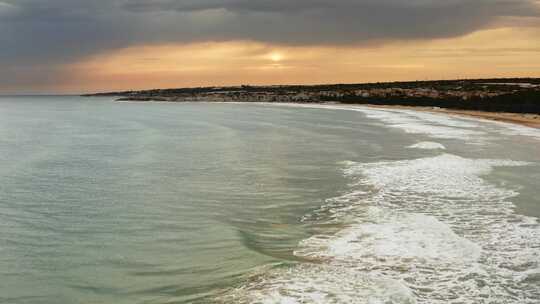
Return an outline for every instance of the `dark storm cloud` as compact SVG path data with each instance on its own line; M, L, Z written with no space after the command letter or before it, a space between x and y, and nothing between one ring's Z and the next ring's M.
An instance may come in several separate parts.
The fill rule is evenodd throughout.
M426 39L462 35L491 25L504 17L538 17L538 7L533 0L337 0L277 0L271 1L249 0L48 0L0 0L0 67L37 64L41 66L70 61L83 56L120 47L159 42L185 42L215 40L248 39L275 43L305 45L361 44L401 39ZM10 76L0 75L0 80Z

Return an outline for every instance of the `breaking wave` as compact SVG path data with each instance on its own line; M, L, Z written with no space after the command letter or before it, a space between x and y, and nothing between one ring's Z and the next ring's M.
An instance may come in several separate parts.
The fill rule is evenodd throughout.
M522 136L536 139L540 139L540 129L509 123L476 118L450 116L443 113L432 113L412 110L387 108L385 109L376 109L365 106L321 105L303 105L293 104L291 105L280 105L308 108L315 108L354 111L363 113L366 117L383 122L385 127L400 129L406 133L423 135L439 139L452 139L463 140L470 144L484 144L488 139L498 138L499 135L514 136Z
M436 150L440 149L441 150L445 150L446 148L445 146L439 143L433 142L422 142L415 144L408 147L409 148L417 149L432 150Z
M482 176L490 173L496 167L529 165L524 162L504 160L470 159L450 154L443 154L438 156L411 160L370 163L346 163L344 173L354 181L348 193L328 200L318 211L305 217L305 221L321 224L339 224L343 227L336 233L314 235L300 243L294 255L313 262L296 264L291 267L269 269L253 277L244 285L225 295L226 302L232 300L237 303L446 303L536 303L540 297L540 229L536 219L516 214L510 199L518 194L515 190L499 187L485 181Z

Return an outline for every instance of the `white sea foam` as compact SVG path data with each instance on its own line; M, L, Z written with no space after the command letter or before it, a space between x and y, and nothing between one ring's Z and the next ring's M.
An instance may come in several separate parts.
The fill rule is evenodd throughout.
M447 139L458 139L465 140L469 143L477 144L481 144L490 139L490 135L499 135L522 136L540 139L540 130L538 129L519 125L477 118L462 117L450 116L444 113L429 113L415 110L395 109L376 109L364 106L342 105L306 105L290 104L285 106L304 107L355 111L364 113L366 117L382 121L388 127L400 129L408 133L426 135L434 138Z
M431 113L424 112L411 110L400 110L401 113L405 113L410 116L415 117L423 121L429 122L446 126L461 128L477 128L480 126L477 122L477 120L470 119L466 118L458 118L454 116L448 116L447 114Z
M289 269L275 269L263 274L257 275L250 279L247 284L225 296L221 302L228 303L249 304L253 303L270 304L298 304L311 303L315 304L340 303L376 304L390 303L411 304L416 303L415 295L404 283L383 276L371 275L361 272L354 268L334 264L330 265L322 264L301 264Z
M484 140L483 136L485 132L479 129L479 125L471 120L452 117L445 115L426 113L417 111L397 109L375 109L361 106L323 105L309 105L304 107L311 107L355 111L363 113L369 118L379 120L385 123L385 126L400 129L408 133L426 135L434 138L449 139L457 139L466 140L473 143L476 143Z
M367 117L380 120L386 123L387 126L401 129L407 133L416 134L423 134L434 138L449 139L459 139L472 141L480 139L480 136L485 135L485 132L478 130L477 125L441 115L435 115L413 111L399 110L383 110L361 109L356 109L365 113Z
M540 259L540 230L536 219L515 214L513 204L509 201L517 192L488 183L481 177L499 166L524 166L528 163L505 160L475 160L447 154L434 157L402 161L370 163L346 163L346 175L355 180L350 193L328 200L326 205L305 220L345 223L345 227L334 234L316 235L301 242L295 252L297 256L322 262L319 264L300 264L287 269L277 269L266 272L230 294L239 303L424 303L428 304L457 303L536 303L540 297L539 277Z
M444 150L446 149L445 146L439 143L433 142L422 142L415 144L408 147L408 148L419 149L432 150L436 150L441 149L439 150Z
M393 109L391 110L374 110L365 108L361 110L369 117L382 120L384 122L388 123L390 127L400 128L409 133L418 134L425 134L437 138L447 138L475 140L486 140L485 136L489 133L516 136L525 136L540 139L540 129L509 123L483 119L450 116L443 113L430 113L412 110ZM374 112L375 111L390 113L386 115Z
M514 136L521 136L532 137L538 139L540 139L540 129L514 124L501 122L494 122L494 124L498 125L499 129L502 134Z
M461 117L449 116L443 113L429 113L411 110L374 110L365 108L359 111L366 113L367 117L378 119L390 124L389 127L401 128L408 133L421 134L425 134L437 138L448 138L473 140L482 142L487 139L486 135L490 133L502 135L519 136L531 137L536 139L540 139L540 129L520 125L516 124L476 118ZM383 115L375 113L369 114L374 111L385 111L392 114L388 115ZM401 119L396 117L390 118L393 115L402 115Z
M396 263L402 260L413 261L425 263L429 262L436 263L459 263L478 260L482 248L470 241L455 234L449 226L439 221L434 217L421 214L395 213L390 210L377 207L368 207L363 215L356 219L356 223L341 231L329 239L323 236L315 236L304 241L300 244L301 250L296 251L297 256L305 256L324 257L343 260L343 262L356 259L371 260L374 264L383 259L387 262L391 260ZM313 251L314 246L318 249Z

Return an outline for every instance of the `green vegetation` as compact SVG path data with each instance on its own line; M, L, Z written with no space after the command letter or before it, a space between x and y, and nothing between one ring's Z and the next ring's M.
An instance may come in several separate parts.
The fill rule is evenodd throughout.
M147 101L169 101L173 102L192 101L207 101L272 102L337 102L351 104L367 104L435 107L464 110L474 110L495 112L531 113L540 114L540 78L508 78L500 79L449 80L354 84L310 85L266 86L245 86L185 88L116 92L93 94L85 96L118 96L122 100Z

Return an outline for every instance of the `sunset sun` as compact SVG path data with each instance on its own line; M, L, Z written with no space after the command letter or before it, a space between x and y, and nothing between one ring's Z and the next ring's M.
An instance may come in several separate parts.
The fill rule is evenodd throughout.
M283 60L283 55L279 53L272 53L270 56L271 61L275 62L275 63L279 62Z

